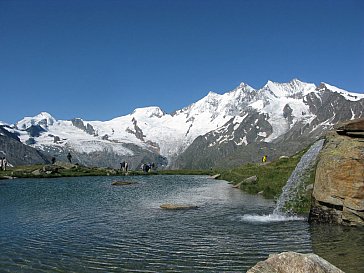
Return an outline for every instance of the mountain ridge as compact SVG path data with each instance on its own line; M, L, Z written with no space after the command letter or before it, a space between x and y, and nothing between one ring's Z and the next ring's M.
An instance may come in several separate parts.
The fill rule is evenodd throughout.
M65 159L65 154L69 151L75 154L75 159L84 164L92 165L93 161L87 158L91 156L98 158L97 163L106 166L118 167L118 158L129 160L135 168L148 161L175 168L202 167L198 165L188 165L185 161L193 161L203 154L200 150L227 149L219 157L223 158L237 152L240 148L255 144L257 147L278 145L286 138L292 141L310 142L334 125L338 121L363 117L364 94L349 92L325 83L318 86L295 79L287 83L278 83L269 80L263 87L256 90L243 82L231 91L221 94L210 92L200 100L172 113L167 113L157 106L138 108L128 115L117 117L108 121L87 121L80 118L69 120L57 120L50 113L42 112L34 117L27 117L11 126L18 133L21 142L38 149L46 154ZM260 151L250 147L254 151L255 161ZM203 168L217 166L215 163ZM280 153L271 153L272 158ZM98 154L105 154L101 159ZM36 132L32 136L29 131ZM231 148L223 148L227 145Z

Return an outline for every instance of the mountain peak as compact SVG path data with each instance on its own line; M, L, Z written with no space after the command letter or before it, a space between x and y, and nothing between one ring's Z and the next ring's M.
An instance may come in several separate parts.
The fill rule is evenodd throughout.
M159 107L155 106L148 106L150 107L137 108L133 111L132 115L144 117L149 117L149 118L153 117L157 117L159 118L165 115L164 111Z
M50 126L48 125L53 125L56 121L56 119L50 114L46 112L42 112L37 115L33 117L26 117L20 121L16 123L16 127L20 129L26 129L32 126L33 125L39 125L45 128L46 127Z
M241 82L238 87L240 89L250 91L255 89L253 88L247 84L243 82Z
M221 95L213 91L209 91L207 95L205 96L208 97L214 97L219 95Z
M271 91L276 97L288 97L296 94L300 94L304 95L314 91L316 88L315 84L310 83L306 83L301 81L296 78L294 78L289 82L287 83L283 83L273 82L269 80L263 88L263 89L267 89Z

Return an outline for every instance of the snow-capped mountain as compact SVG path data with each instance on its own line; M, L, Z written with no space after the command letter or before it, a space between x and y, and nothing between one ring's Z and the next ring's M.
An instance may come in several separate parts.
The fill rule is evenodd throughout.
M137 108L133 113L107 121L86 121L80 118L69 120L59 120L44 112L34 117L26 117L12 126L11 130L16 131L21 141L49 155L64 159L69 150L76 161L82 164L117 167L122 160L128 160L135 169L142 163L151 162L178 168L204 168L219 165L241 164L246 161L256 161L264 151L272 157L295 152L319 136L339 121L363 117L364 95L348 92L325 83L318 86L295 79L288 83L277 83L270 81L260 89L256 90L248 85L243 83L233 90L224 94L210 93L200 100L174 113L168 114L158 107ZM290 144L290 148L284 147Z

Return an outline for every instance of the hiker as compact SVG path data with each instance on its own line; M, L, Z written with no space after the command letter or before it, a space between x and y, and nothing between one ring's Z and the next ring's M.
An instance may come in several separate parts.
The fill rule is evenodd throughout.
M142 164L142 168L143 172L148 173L150 169L150 164Z
M264 164L267 160L267 155L264 155L262 159L262 161Z
M128 163L125 161L124 161L120 163L120 169L123 171L127 172L128 170Z
M0 157L0 170L4 169L3 168L3 157Z
M67 156L68 161L71 163L72 163L72 154L71 156L70 151Z
M5 172L6 171L7 163L7 161L5 157L3 157L2 162L2 168Z
M55 157L52 157L51 162L53 165L55 163L56 159Z

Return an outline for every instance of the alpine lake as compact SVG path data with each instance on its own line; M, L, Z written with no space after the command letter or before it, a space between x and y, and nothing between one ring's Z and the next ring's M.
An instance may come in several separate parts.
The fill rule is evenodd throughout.
M0 272L245 272L258 262L267 258L269 254L287 251L318 254L347 273L364 272L364 229L324 225L309 225L304 217L274 217L270 215L275 206L273 200L267 200L260 196L249 195L231 187L226 181L210 179L206 176L152 175L154 176L116 177L84 177L44 179L20 179L0 181ZM199 208L187 210L163 210L159 206L166 203L194 205ZM122 180L136 182L120 186L111 185L115 180Z

